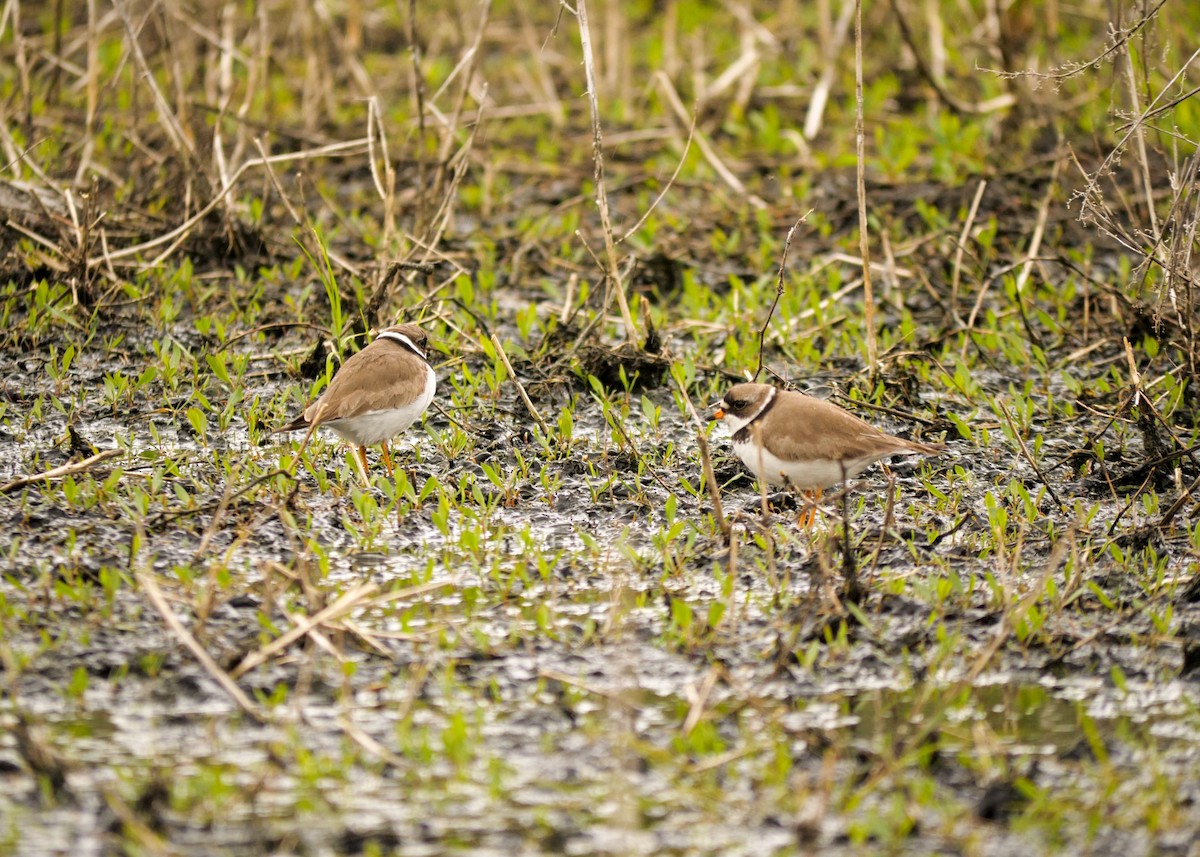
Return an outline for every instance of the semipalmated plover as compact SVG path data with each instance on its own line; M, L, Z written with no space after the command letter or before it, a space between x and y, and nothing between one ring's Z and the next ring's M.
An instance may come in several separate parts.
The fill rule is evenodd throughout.
M941 451L941 447L911 441L890 435L830 402L763 384L745 383L732 386L718 404L712 419L722 420L732 434L734 452L757 478L773 485L785 485L803 491L818 491L858 475L874 462L893 455L912 453L931 455Z
M436 388L436 377L426 355L428 335L415 324L407 323L383 329L371 343L345 361L335 374L324 393L298 417L274 432L285 432L309 429L309 437L317 427L328 427L356 447L366 480L366 447L379 444L389 476L394 470L386 442L413 424L424 412L432 401Z

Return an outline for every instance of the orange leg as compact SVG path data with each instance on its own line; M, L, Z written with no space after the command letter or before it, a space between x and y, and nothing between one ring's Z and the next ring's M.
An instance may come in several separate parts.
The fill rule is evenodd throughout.
M822 495L822 491L818 488L810 492L801 492L804 503L804 507L800 513L797 522L799 528L807 528L811 527L815 520L817 505Z
M393 475L394 471L394 467L387 442L386 440L381 443L381 445L383 460L389 477Z

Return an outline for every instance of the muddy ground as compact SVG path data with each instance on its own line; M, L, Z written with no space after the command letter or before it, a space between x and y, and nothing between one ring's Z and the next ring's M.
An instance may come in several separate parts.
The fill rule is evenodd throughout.
M69 419L45 406L61 387L43 371L47 345L9 360L3 395L11 433L1 481L67 462L68 422L84 443L122 451L80 479L94 484L95 500L69 502L60 482L39 482L4 495L4 522L13 535L3 584L8 734L2 749L5 839L12 854L182 853L186 854L477 853L758 854L796 851L1017 854L1084 848L1098 854L1193 854L1197 807L1197 686L1187 645L1200 613L1185 588L1195 555L1186 527L1156 528L1093 477L1056 469L1048 485L1066 506L1059 510L1019 450L996 430L986 445L945 432L945 410L983 424L958 396L918 396L926 420L948 436L945 455L856 479L850 501L854 555L867 595L847 613L838 502L826 501L814 530L796 528L796 501L779 494L767 519L719 430L710 433L734 543L725 545L700 482L696 429L665 376L627 399L623 443L579 378L549 384L533 364L518 371L552 422L573 397L574 440L563 449L540 445L511 383L494 399L431 417L399 447L409 485L448 484L451 503L399 501L381 468L363 491L342 445L320 442L308 465L328 479L268 477L292 446L233 416L224 430L200 440L188 422L163 411L159 386L116 408L95 400L106 373L139 374L163 342L199 355L215 347L183 324L149 334L121 321L100 323L97 339L121 335L121 357L82 351L64 384L82 392ZM358 606L238 677L250 709L243 711L152 607L138 575L156 577L172 610L224 671L343 592L374 585ZM1154 569L1133 580L1096 545L1152 541L1167 582L1152 596ZM295 380L276 367L246 381L245 401L295 399ZM1071 452L1095 423L1090 415L1045 433L1046 459ZM1025 512L1004 487L1015 480L1036 497L1033 516L996 530L996 506ZM1030 594L1043 610L1040 627L1021 638L1007 624L1014 603ZM1120 813L1149 792L1165 816L1159 828ZM998 366L985 383L998 392L1025 379ZM1063 815L1031 832L1019 822L1039 812ZM490 482L483 464L515 477L506 491ZM662 410L656 429L642 415L641 394ZM1144 604L1172 610L1165 630L1148 617ZM466 449L451 446L452 418L466 427ZM283 348L242 347L256 361ZM477 350L465 358L479 375L487 364ZM535 298L516 289L497 294L515 303ZM687 338L667 335L670 351L689 349ZM1121 454L1141 454L1133 431ZM930 485L955 499L935 501Z
M1061 128L1032 86L1009 111L973 89L983 60L967 53L958 96L992 106L971 111L906 67L870 110L870 203L878 361L871 365L856 203L851 109L831 107L830 129L801 154L774 125L802 122L793 84L753 87L697 111L708 153L642 92L605 116L613 219L631 234L617 254L636 336L604 293L604 242L586 106L552 108L506 87L542 86L540 65L505 73L530 32L550 84L578 94L579 61L545 9L486 28L481 66L458 66L467 82L491 76L491 126L430 85L429 127L390 114L353 141L330 102L367 125L364 77L406 92L408 30L389 18L361 42L364 65L330 63L324 19L285 44L250 45L235 60L305 76L277 84L274 122L220 110L219 27L264 34L230 7L225 22L148 17L139 60L117 23L108 35L138 109L96 122L54 75L78 72L87 44L33 33L1 47L28 73L10 84L43 143L65 140L58 162L0 186L0 319L0 691L0 855L569 855L962 854L1200 855L1200 552L1191 207L1198 162L1162 143L1121 164L1104 132ZM765 322L765 377L833 399L893 433L946 444L942 455L874 468L821 500L813 526L797 526L805 499L757 490L704 410L730 382L754 374ZM323 432L300 454L299 438L274 435L375 325L419 320L436 340L437 407L397 441L395 477L372 451L371 483L361 486L348 448ZM182 139L230 122L245 165L264 126L276 151L304 151L272 173L186 160L137 62L169 79L173 57L190 49L209 74L178 105ZM774 43L729 3L691 48L736 31L791 76L819 78L793 58L803 16ZM461 23L430 12L422 36L429 64L472 55ZM1126 231L1079 208L1085 178L1100 176ZM394 194L382 193L379 130L390 127ZM67 195L81 161L92 163L86 197ZM1154 222L1137 202L1149 181L1163 210ZM1016 3L1003 27L1038 27ZM720 508L703 473L709 448ZM783 275L784 236L800 220ZM713 166L724 152L734 183Z

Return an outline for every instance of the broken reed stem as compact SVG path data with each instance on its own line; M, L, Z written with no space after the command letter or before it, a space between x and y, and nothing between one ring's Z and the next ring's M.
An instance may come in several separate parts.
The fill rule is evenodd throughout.
M529 397L524 387L519 380L499 339L496 334L492 333L489 339L503 363L519 394L526 408L540 428L544 437L549 438L549 432L546 424Z
M230 679L235 679L268 660L273 655L305 636L312 630L349 612L358 606L363 601L374 596L378 590L378 586L372 583L358 585L346 592L334 602L311 617L296 617L296 624L286 632L247 656L229 674Z
M368 160L371 176L384 207L383 216L383 232L380 246L389 247L395 230L395 195L396 177L389 153L385 128L377 97L372 95L368 100L367 136L369 149ZM379 152L377 157L375 150L376 135L378 135ZM382 175L378 167L382 161Z
M103 461L123 453L122 449L107 449L81 461L66 464L41 473L20 477L0 486L0 494L6 494L29 485L73 475L88 470Z
M186 628L167 602L152 573L146 570L135 572L135 577L139 585L170 630L184 647L190 651L200 665L222 688L243 711L258 722L265 723L268 719L246 695L230 676L218 665L204 648Z
M809 210L796 221L787 233L778 271L776 293L773 301L759 334L758 364L752 380L756 381L761 373L764 365L763 357L765 334L778 303L785 291L783 279L791 242L796 229L803 223L812 210Z
M408 9L407 36L410 47L411 71L411 82L414 104L418 127L417 146L418 153L423 150L426 134L424 94L424 80L421 68L421 55L416 26L416 0L409 0ZM415 195L416 218L414 223L421 224L425 223L426 200L425 196L427 187L425 158L417 156L416 161L418 191Z
M865 178L865 146L862 45L862 0L855 1L855 99L856 113L855 124L856 146L856 181L860 234L860 253L863 263L864 317L869 378L874 379L877 370L878 346L875 325L874 299L870 267L870 255Z
M802 129L802 140L812 141L820 131L826 106L832 89L840 70L838 58L848 34L854 8L854 4L848 1L843 3L838 19L833 27L827 26L827 20L822 21L824 31L821 35L822 53L822 71L813 91Z
M608 287L616 296L625 328L626 340L636 340L637 329L630 310L617 264L614 235L608 206L603 155L603 140L590 29L588 23L586 0L577 0L575 11L579 24L589 106L592 120L593 152L597 202L605 244L606 257L603 269ZM603 310L607 312L608 299Z
M958 298L963 256L965 251L965 246L976 219L981 201L987 186L987 179L981 179L978 185L958 240L953 266L951 287L950 308L952 314L956 321L960 318L958 314Z
M730 545L732 541L732 531L731 526L724 514L720 496L720 487L716 481L707 439L702 429L697 429L697 441L701 456L703 476L707 485L713 507L713 514L720 528L723 540L726 545Z
M218 206L222 204L225 197L232 191L243 174L253 167L341 155L354 155L369 151L369 142L363 138L324 146L309 150L249 160L239 166L229 178L230 185L219 189L211 200L175 229L147 241L117 250L106 250L102 255L89 257L86 262L89 267L137 256L165 244L172 244L149 263L131 263L143 268L150 269L162 264L184 241L191 230Z
M732 545L732 525L725 517L720 497L720 488L715 479L705 428L708 422L700 417L695 408L684 382L675 372L670 372L671 376L683 396L687 411L697 426L697 441L701 456L702 472L713 504L714 514L722 533L725 545Z
M1039 254L1048 218L1050 204L1059 187L1059 179L1062 167L1066 160L1064 156L1055 160L1046 191L1040 202L1034 229L1031 235L1030 240L1021 269L1017 276L1015 290L1019 300L1028 281L1035 259Z
M1145 139L1145 125L1138 93L1138 85L1130 49L1127 44L1123 52L1125 78L1126 77L1131 114L1140 118L1133 125L1135 149L1145 202L1150 224L1149 234L1157 240L1161 240L1155 204L1153 181L1151 177Z

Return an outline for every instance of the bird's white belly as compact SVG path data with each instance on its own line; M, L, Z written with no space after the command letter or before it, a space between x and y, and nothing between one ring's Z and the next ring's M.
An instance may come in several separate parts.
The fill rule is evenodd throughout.
M388 440L408 428L421 417L433 399L436 389L436 376L432 369L428 367L425 387L420 396L412 402L399 408L371 411L352 417L324 422L322 426L330 428L345 440L360 446L372 446Z
M865 468L866 464L861 462L845 462L845 470L839 462L829 459L805 461L786 461L777 457L769 451L750 442L739 443L735 442L733 446L734 452L758 479L765 480L772 485L787 485L800 490L810 490L827 488L839 483L847 478L855 476Z

